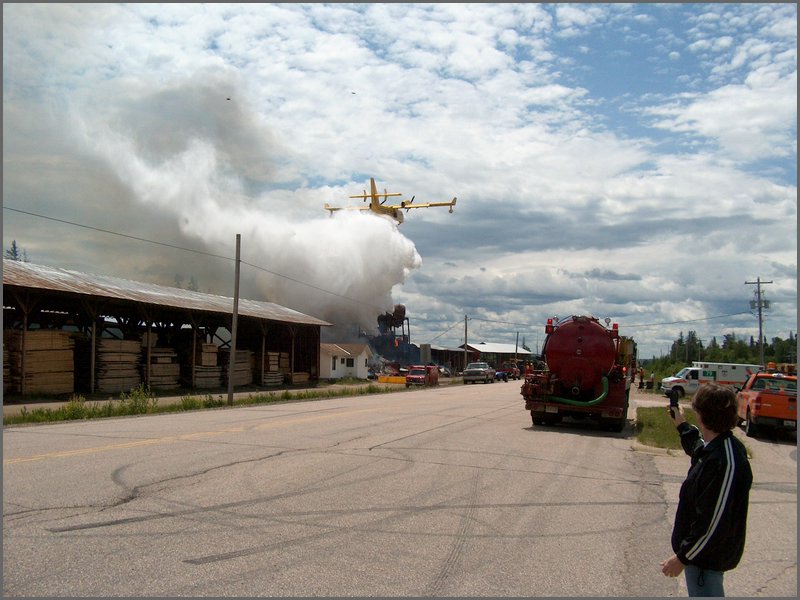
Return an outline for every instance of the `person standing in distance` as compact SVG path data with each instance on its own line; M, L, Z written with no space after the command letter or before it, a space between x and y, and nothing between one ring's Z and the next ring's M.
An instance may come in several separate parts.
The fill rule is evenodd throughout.
M662 574L675 578L684 572L689 596L724 597L723 573L736 567L743 553L752 474L745 447L731 432L738 425L737 401L733 390L713 383L700 386L694 396L691 405L698 418L699 429L686 422L680 405L675 409L673 418L684 450L691 458L691 465L686 478L681 487L671 540L672 549L676 553L661 563Z

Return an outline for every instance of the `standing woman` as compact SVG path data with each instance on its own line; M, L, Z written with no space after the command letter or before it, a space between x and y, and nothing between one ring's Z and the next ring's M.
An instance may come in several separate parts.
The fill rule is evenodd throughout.
M699 429L685 421L681 407L675 408L673 418L684 450L691 458L691 465L687 476L681 487L671 542L675 554L661 563L662 574L677 578L684 570L689 596L724 596L723 574L738 565L744 549L749 496L752 480L752 472L743 444L731 433L738 423L736 395L728 388L713 383L702 385L693 396L692 407L698 417Z

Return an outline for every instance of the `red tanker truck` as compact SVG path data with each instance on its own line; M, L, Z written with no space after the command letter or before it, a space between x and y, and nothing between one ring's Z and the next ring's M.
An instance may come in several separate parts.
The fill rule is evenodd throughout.
M551 425L559 422L565 417L576 419L589 419L613 431L620 432L626 424L630 389L636 370L636 346L633 340L619 335L618 323L608 329L609 318L605 326L592 316L573 316L557 321L549 318L545 329L546 335L542 351L544 368L527 374L520 392L525 401L525 409L529 410L534 425Z

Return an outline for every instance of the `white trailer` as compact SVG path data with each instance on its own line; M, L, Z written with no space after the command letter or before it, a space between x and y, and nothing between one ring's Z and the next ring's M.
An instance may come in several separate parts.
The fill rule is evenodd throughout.
M763 368L759 365L753 364L723 363L715 363L696 361L689 367L685 367L673 376L662 379L660 390L668 396L674 388L681 397L694 394L698 387L705 383L717 383L731 388L735 390L742 387L750 376Z

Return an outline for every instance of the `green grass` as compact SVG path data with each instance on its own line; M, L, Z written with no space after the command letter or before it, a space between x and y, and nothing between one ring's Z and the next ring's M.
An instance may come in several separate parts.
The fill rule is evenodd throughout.
M639 407L636 412L637 416L636 423L636 438L641 444L654 447L672 449L681 449L679 435L667 411L667 406L662 407ZM697 418L693 411L684 408L684 417L689 424L697 425Z
M647 446L683 451L680 443L680 439L675 427L668 415L666 407L651 407L643 408L637 408L636 437L638 442ZM684 408L684 417L689 424L697 425L697 416L691 409ZM753 458L752 448L743 441L748 458Z

